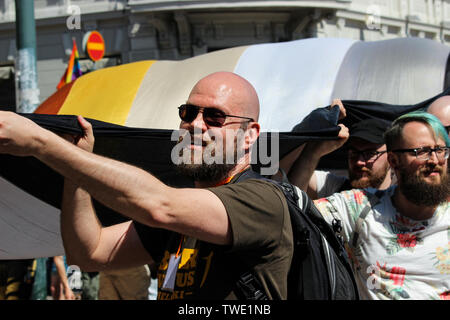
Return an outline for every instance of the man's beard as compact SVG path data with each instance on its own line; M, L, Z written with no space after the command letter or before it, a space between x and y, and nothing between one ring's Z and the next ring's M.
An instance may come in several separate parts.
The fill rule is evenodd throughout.
M235 140L233 152L233 163L227 163L226 154L224 153L218 156L220 163L212 162L214 163L205 163L204 158L206 150L204 150L201 161L191 161L191 163L182 162L176 165L177 171L181 174L193 179L195 181L205 182L210 183L214 183L219 182L224 180L228 177L230 172L234 169L237 163L238 158L237 141ZM211 153L212 157L218 157L215 153L215 149L214 147ZM193 152L192 150L186 149L182 149L181 152ZM209 142L208 146L213 147L214 142Z
M386 166L378 171L378 173L374 173L371 169L362 168L363 172L367 173L367 175L363 177L360 176L351 171L349 173L349 178L351 186L356 189L373 188L378 189L384 181L389 170L389 166L387 163Z
M228 176L230 172L235 166L234 164L204 164L206 163L199 164L186 164L182 163L176 166L178 172L181 174L193 179L194 181L209 182L219 182L225 180Z
M442 203L447 201L449 195L450 187L449 183L450 183L448 172L445 171L438 167L441 178L440 183L428 183L421 177L423 171L430 170L430 168L424 169L415 174L408 173L405 169L401 168L399 171L398 184L401 192L409 201L416 205L421 206L434 207Z

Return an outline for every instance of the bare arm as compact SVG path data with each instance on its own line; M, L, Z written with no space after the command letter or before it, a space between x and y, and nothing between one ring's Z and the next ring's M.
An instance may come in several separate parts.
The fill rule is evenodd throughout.
M40 127L33 122L16 114L7 112L0 112L0 153L7 153L20 156L34 156L86 191L93 197L105 205L124 215L149 226L158 227L174 231L206 241L218 244L231 244L231 232L227 214L224 206L218 197L208 190L200 189L178 189L169 187L144 170L115 160L106 158L80 149L69 142L47 130Z
M66 178L64 182L64 190L62 203L61 222L62 236L68 262L77 265L86 271L97 271L106 269L125 268L154 262L143 246L131 221L110 227L104 228L97 217L89 194L81 188L75 185L71 180ZM64 135L65 139L74 143L82 150L93 152L94 138L91 125L80 116L79 121L85 135L74 139L71 135Z
M54 150L38 158L75 183L103 204L132 219L147 225L166 229L182 233L202 240L219 244L230 243L231 238L226 211L221 201L210 191L202 189L178 189L169 187L142 169L120 162L84 152L77 157L71 148L62 148L64 153L58 153L56 145Z
M152 258L143 246L135 229L131 221L126 222L108 227L102 227L96 215L89 195L85 191L66 180L64 190L63 204L61 216L61 231L68 264L78 265L84 271L97 271L120 268L126 268L153 262Z
M349 137L348 128L341 124L338 125L342 128L341 129L338 135L339 140L331 140L312 142L308 142L296 159L288 171L288 177L290 181L301 189L307 192L308 196L313 199L317 199L317 181L314 172L322 156L332 152L342 146L346 142ZM339 99L334 99L332 105L339 105L340 109L340 120L345 116L345 109L342 103Z

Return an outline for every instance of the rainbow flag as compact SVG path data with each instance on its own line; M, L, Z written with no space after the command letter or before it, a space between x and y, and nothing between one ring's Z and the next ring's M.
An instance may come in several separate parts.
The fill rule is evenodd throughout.
M69 83L78 78L82 76L81 68L79 62L79 55L75 39L73 39L73 46L71 54L67 68L65 72L57 86L57 90L58 89L62 88L65 84Z

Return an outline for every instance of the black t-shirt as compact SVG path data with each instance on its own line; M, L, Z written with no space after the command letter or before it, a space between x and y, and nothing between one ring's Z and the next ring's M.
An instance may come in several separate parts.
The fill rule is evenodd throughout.
M151 228L136 222L134 224L143 245L158 265L158 299L162 300L183 299L209 299L220 300L237 298L234 287L241 274L251 269L264 287L270 299L287 299L287 275L291 261L293 249L292 242L292 232L288 209L285 198L281 190L271 183L263 180L250 179L243 182L208 189L220 198L226 209L232 230L233 242L230 246L221 246L186 237L174 232L161 229ZM178 251L180 258L173 292L162 289L171 255L176 255Z

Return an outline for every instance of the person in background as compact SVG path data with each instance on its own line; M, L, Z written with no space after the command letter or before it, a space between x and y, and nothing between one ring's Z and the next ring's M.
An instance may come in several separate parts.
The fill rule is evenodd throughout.
M65 256L54 256L53 259L53 266L51 274L50 287L50 292L53 300L75 300L76 298L69 284L66 272L67 267L65 261Z
M340 124L341 129L338 136L339 140L328 140L313 142L309 142L299 150L292 152L287 158L282 160L281 166L287 173L289 181L307 192L308 196L312 199L322 198L344 190L349 190L353 188L365 188L370 187L380 189L387 189L391 184L391 172L387 157L386 147L382 135L389 126L389 122L377 119L366 119L354 124L349 131L344 125ZM321 157L342 147L346 143L348 150L347 160L349 177L335 175L327 171L315 170ZM332 105L338 105L340 109L340 119L345 118L346 111L340 99L334 99ZM287 165L282 165L284 160Z
M21 260L0 260L0 300L29 300L31 296L34 278L34 271L33 267L34 259L25 259Z
M435 102L431 103L427 109L427 111L437 117L442 123L446 129L450 136L450 96L443 96L433 101Z
M448 174L448 161L450 141L445 129L437 118L426 112L412 112L397 118L385 133L388 161L397 178L397 184L385 190L377 190L372 188L344 191L325 198L314 200L315 205L330 224L336 219L342 222L342 236L352 259L354 272L362 299L449 299L450 295L449 247L450 243L450 209L448 199L450 188L450 182Z
M147 264L146 265L123 269L107 270L99 272L99 290L98 294L99 300L148 300L148 289L150 285L150 272Z

